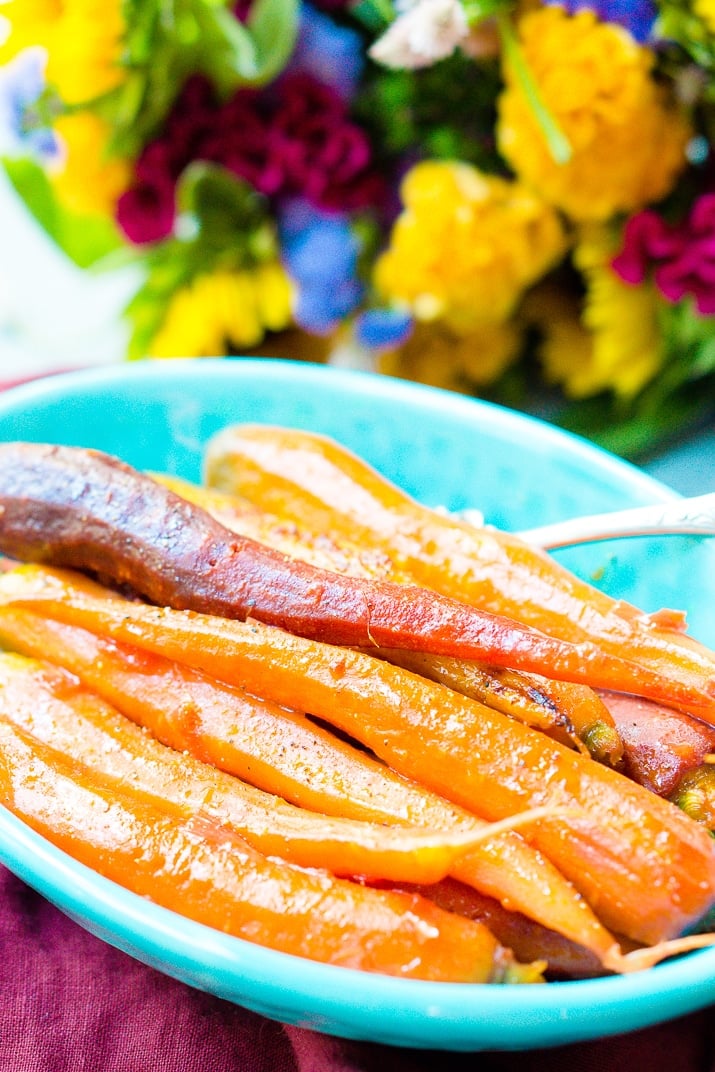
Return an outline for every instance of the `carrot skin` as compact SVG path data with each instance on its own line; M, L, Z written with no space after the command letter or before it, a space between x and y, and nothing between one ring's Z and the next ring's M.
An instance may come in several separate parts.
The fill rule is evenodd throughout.
M32 570L2 578L3 587L16 582L16 601L51 616L147 649L192 666L282 704L299 704L362 742L396 770L488 820L500 819L540 804L580 808L583 815L567 824L546 820L529 829L529 837L577 887L608 928L641 943L653 944L677 935L701 917L715 899L715 849L707 832L673 806L617 773L492 710L391 665L356 652L319 644L253 622L241 623L203 615L148 607L118 599L94 600L81 593L100 589L85 582L73 585L59 573L51 574L45 599L31 600ZM25 577L30 599L18 595ZM34 571L38 580L49 571Z
M697 689L669 681L656 672L603 652L588 641L573 644L548 637L530 628L422 588L387 581L359 579L308 566L225 529L207 513L115 459L93 451L26 443L0 443L0 550L17 558L88 570L134 590L156 604L244 620L248 616L312 639L353 646L401 647L493 663L619 691L633 692L676 704L688 703L709 709L715 719L715 676Z
M647 615L627 603L613 599L559 565L555 559L513 535L490 528L477 528L424 507L343 446L327 437L301 430L250 424L225 428L207 445L204 476L211 487L246 497L250 502L287 519L299 517L303 528L343 535L354 541L367 542L390 555L397 568L415 582L489 611L520 621L552 636L576 643L588 639L606 650L650 668L682 684L708 691L715 671L715 654L682 632L683 614L668 611Z
M483 821L390 770L360 750L342 742L295 711L263 701L161 657L25 611L0 607L0 640L29 656L42 657L66 668L129 717L165 743L313 811L371 822L407 824L429 830L483 831ZM453 860L452 873L508 907L540 920L601 957L611 954L616 942L555 867L515 832L493 836ZM83 581L89 591L98 587Z
M39 833L85 865L138 894L194 920L260 945L317 961L385 974L442 981L487 982L510 978L533 978L538 971L517 966L484 926L443 911L419 896L376 890L264 857L223 826L203 820L179 820L132 793L93 781L81 768L0 718L0 803Z

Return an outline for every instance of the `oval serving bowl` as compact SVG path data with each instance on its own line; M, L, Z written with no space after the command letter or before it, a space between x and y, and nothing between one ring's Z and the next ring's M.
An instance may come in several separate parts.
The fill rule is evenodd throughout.
M62 443L105 450L139 468L161 470L198 481L204 447L211 434L230 422L253 421L301 427L328 434L348 446L421 501L450 509L479 508L489 523L518 530L585 513L668 500L673 493L634 467L540 421L456 395L379 376L281 360L239 359L145 362L52 377L0 394L0 438ZM277 1020L345 1037L398 1045L456 1050L524 1049L558 1045L633 1030L692 1011L715 1000L715 950L699 951L633 975L539 986L436 984L371 975L309 962L252 945L197 924L136 896L72 860L0 808L0 861L88 930L140 960L188 984ZM648 610L671 606L687 609L693 635L715 647L715 552L712 543L688 537L624 540L561 552L558 558L605 589Z

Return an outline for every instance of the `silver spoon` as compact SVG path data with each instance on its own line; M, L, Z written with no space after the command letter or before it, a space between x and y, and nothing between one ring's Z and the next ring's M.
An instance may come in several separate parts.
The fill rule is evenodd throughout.
M544 549L549 550L618 538L654 535L715 535L715 492L699 496L679 499L668 502L569 519L516 533L522 538ZM479 512L466 510L457 515L464 520L478 523Z

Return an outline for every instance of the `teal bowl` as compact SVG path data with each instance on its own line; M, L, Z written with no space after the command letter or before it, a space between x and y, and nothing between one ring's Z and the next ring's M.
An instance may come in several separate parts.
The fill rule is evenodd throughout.
M492 405L383 377L285 361L242 359L146 362L49 378L0 394L0 440L22 439L91 447L115 453L133 466L199 479L203 449L210 436L228 423L247 421L288 425L324 432L347 445L422 502L454 509L477 507L489 522L514 531L578 514L669 500L675 494L634 467L544 423ZM0 861L82 926L136 958L185 983L279 1021L343 1037L404 1046L460 1051L533 1049L623 1033L674 1018L715 1001L715 949L696 952L628 976L534 986L441 984L396 979L327 966L267 950L196 924L120 888L58 850L0 808ZM692 634L715 647L715 561L711 542L679 538L624 540L561 553L563 562L601 587L650 611L669 605L687 610Z

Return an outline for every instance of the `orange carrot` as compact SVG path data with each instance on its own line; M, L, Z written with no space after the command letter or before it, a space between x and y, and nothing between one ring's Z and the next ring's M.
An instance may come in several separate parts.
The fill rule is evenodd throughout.
M124 714L152 732L161 741L311 810L373 822L406 824L431 830L482 834L485 822L394 772L363 751L350 746L296 712L259 699L158 656L18 608L0 607L0 641L29 655L40 656L67 668ZM454 860L451 873L507 906L539 921L610 962L616 948L615 940L553 865L515 833L505 833L486 840ZM56 592L64 590L61 574L34 570L57 584ZM103 591L85 580L76 591Z
M0 802L28 825L82 863L136 893L192 919L260 945L321 962L404 977L471 982L537 981L541 965L520 967L484 926L440 909L418 895L372 889L314 870L306 870L262 855L229 830L209 818L181 818L149 803L136 793L94 780L80 767L0 717Z
M535 806L579 808L583 817L564 822L545 820L530 830L530 837L575 885L610 929L649 945L673 937L700 918L715 899L715 850L706 831L670 804L615 772L494 711L406 671L357 652L315 643L254 622L243 623L89 595L90 584L78 585L56 573L43 590L42 571L24 569L0 579L5 600L183 662L280 703L298 705L358 739L397 770L485 818L498 820Z
M559 565L554 559L516 537L491 528L477 528L422 506L337 442L311 432L257 425L243 425L223 429L208 446L205 471L209 485L242 495L261 507L285 518L299 518L303 528L343 535L356 542L368 542L389 554L398 569L419 584L534 627L551 636L577 643L587 640L608 651L649 667L676 682L708 692L715 673L715 654L682 633L682 614L647 615L622 601L612 599ZM714 718L707 704L702 717Z
M565 682L554 682L542 676L400 649L378 649L373 653L453 688L578 748L586 748L593 757L612 766L619 766L623 755L623 747L609 711L593 690L586 686ZM200 506L233 531L257 540L295 559L352 576L381 577L405 583L386 554L323 534L305 532L295 523L261 512L259 508L234 496L162 474L151 474L154 478L185 499Z
M346 645L400 647L490 662L621 691L634 692L675 704L691 703L715 711L715 678L693 685L672 681L584 641L573 645L420 587L346 576L300 563L224 528L207 513L115 459L92 451L27 443L0 443L0 550L19 558L72 566L106 576L158 604L243 619L248 615L307 637Z
M301 866L324 868L338 875L423 884L439 881L464 851L490 836L491 826L474 823L471 832L464 823L460 829L445 832L408 829L322 815L287 804L279 797L260 791L186 754L160 744L66 672L48 663L0 652L0 714L48 746L67 755L100 778L140 791L156 804L171 804L184 814L206 813L228 826L263 854L282 857Z

